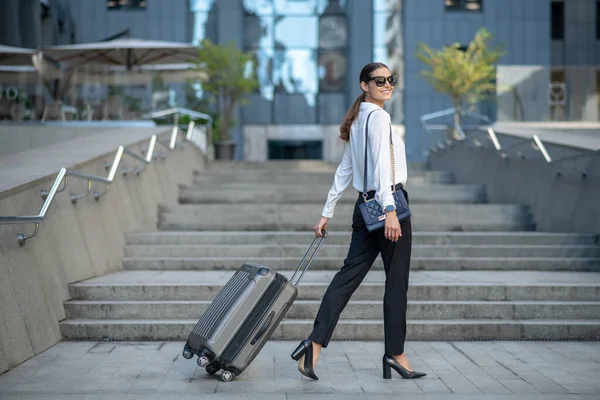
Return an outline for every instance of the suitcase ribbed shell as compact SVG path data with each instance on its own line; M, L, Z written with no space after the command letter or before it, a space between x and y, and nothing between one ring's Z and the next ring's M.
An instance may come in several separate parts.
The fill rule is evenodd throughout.
M193 333L204 338L210 338L214 333L222 322L224 317L239 298L241 294L253 281L248 278L250 274L246 271L241 270L236 273L217 295L200 319L193 330Z

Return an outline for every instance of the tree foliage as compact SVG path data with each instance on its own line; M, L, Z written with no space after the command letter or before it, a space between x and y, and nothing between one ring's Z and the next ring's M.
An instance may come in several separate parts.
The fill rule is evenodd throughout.
M492 36L485 28L481 28L465 50L457 43L447 46L440 50L435 50L420 42L417 57L431 69L421 71L421 75L433 86L435 90L450 97L453 107L460 112L466 105L475 103L484 99L495 91L496 63L505 53L503 43L493 48L490 43Z
M233 112L237 104L247 104L246 96L259 86L255 73L255 58L253 52L244 52L238 49L233 42L222 45L214 44L205 39L201 42L196 63L196 69L204 73L209 77L202 84L203 90L213 95L217 102L219 125L220 141L229 141L233 117Z

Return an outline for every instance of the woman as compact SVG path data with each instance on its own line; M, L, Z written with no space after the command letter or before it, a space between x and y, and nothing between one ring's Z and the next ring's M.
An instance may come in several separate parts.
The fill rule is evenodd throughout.
M368 198L375 198L382 206L386 214L384 229L369 233L359 210L359 204L363 201L362 194L358 196L353 215L351 244L343 266L331 282L323 298L311 333L292 354L292 358L298 362L298 370L306 376L317 381L314 369L322 347L327 347L341 313L352 295L368 272L376 258L381 251L386 276L384 302L384 318L385 352L383 356L383 379L390 379L392 368L404 378L417 378L427 375L412 370L404 351L406 331L406 308L412 236L410 219L398 222L392 192L392 165L389 139L391 126L389 114L383 110L384 102L390 99L396 83L396 76L391 74L388 67L381 63L370 63L363 68L360 75L360 85L363 92L348 111L340 127L341 137L345 142L345 150L319 221L314 228L316 236L321 236L334 212L335 205L342 193L351 182L356 190L363 193L365 160L365 129L368 118L368 139L367 182ZM394 138L394 149L396 189L402 190L409 199L403 187L407 179L407 168L404 145L400 139Z

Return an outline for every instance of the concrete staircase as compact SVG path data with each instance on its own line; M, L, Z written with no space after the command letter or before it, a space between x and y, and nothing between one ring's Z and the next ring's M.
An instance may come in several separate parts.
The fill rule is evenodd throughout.
M180 204L160 206L158 232L129 233L123 259L124 271L70 285L71 301L64 303L68 319L60 324L65 339L158 340L184 340L215 294L242 263L250 261L268 265L290 276L312 240L311 229L317 220L335 168L323 163L299 162L273 162L265 164L233 164L216 162L207 171L197 174L193 186L180 188ZM452 175L442 171L426 171L411 165L408 188L413 214L414 238L409 306L409 340L463 339L600 339L600 248L597 237L591 235L542 233L534 231L534 222L526 206L506 204L487 204L485 188L477 185L454 185ZM302 339L309 333L322 295L332 277L343 263L348 247L352 206L358 194L350 187L340 201L329 227L330 235L300 287L299 298L273 336L277 339ZM338 339L379 340L383 339L382 300L385 277L379 259L344 311L334 335Z

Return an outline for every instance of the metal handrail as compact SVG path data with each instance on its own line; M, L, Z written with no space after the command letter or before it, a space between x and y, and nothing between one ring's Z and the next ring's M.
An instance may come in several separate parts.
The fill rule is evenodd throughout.
M477 125L468 127L469 129L480 130L479 134L466 136L461 125L455 127L459 133L460 139L455 139L455 141L462 142L466 142L466 139L472 139L483 135L487 135L502 158L508 160L510 157L506 151L526 144L531 144L534 149L540 152L547 164L559 164L565 161L573 160L581 158L594 157L600 155L600 149L596 150L589 150L587 153L568 156L557 159L552 158L544 143L539 136L535 134L528 138L519 141L507 147L502 146L494 129L490 124L489 118L483 115L470 111L461 114L477 118L488 124L484 126ZM428 121L445 116L452 115L456 112L455 108L448 109L424 115L420 117L421 124L430 138L432 137L431 131L447 129L449 125L441 124L428 124ZM444 142L440 142L436 145L430 148L430 152L436 152L440 149L444 149L448 146L452 146L454 142L449 139ZM587 171L579 171L584 179L588 175ZM474 142L477 147L481 147L481 143L475 139ZM556 171L558 176L562 175L561 171ZM520 154L521 158L525 158L525 155Z
M147 119L162 118L167 116L174 115L174 126L173 128L174 136L179 128L179 115L186 115L195 119L202 119L207 121L206 126L207 126L206 137L206 148L203 148L200 142L200 136L194 131L195 123L193 120L189 123L186 136L187 140L195 144L199 148L206 152L207 157L210 162L212 159L212 126L213 118L211 115L180 107L173 108L149 113L142 117ZM174 146L174 141L171 139L169 146Z
M147 114L142 117L145 118L160 118L171 115L175 115L176 117L179 115L187 115L193 118L200 119L204 119L210 121L214 118L208 114L202 113L188 109L184 108L178 107L174 108L153 112Z
M33 233L29 235L21 233L17 233L17 239L20 246L24 246L27 240L37 235L40 223L45 220L46 215L57 193L64 191L67 187L69 177L87 180L87 189L85 193L78 195L70 194L71 203L75 205L79 199L86 197L92 193L97 202L103 195L107 193L115 177L124 154L131 156L134 159L143 163L142 169L127 169L122 171L124 175L132 170L138 174L145 169L145 165L150 164L154 158L155 145L158 139L157 135L151 135L150 142L145 157L133 152L123 146L119 146L112 163L105 163L105 168L110 170L107 177L97 176L67 169L63 167L59 171L50 190L42 190L41 195L44 202L38 214L27 216L0 216L0 224L35 224L35 228ZM177 140L178 130L174 128L171 135L168 147L171 151L175 149L177 144ZM102 192L92 191L92 182L102 183L106 185L106 190Z

